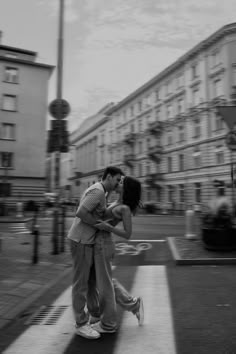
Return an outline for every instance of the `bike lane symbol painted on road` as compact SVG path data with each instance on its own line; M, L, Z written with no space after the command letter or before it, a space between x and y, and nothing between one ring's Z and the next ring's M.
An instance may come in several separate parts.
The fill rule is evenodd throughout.
M152 246L150 243L146 242L141 242L143 243L137 243L136 245L132 245L127 243L117 243L116 246L116 254L119 255L129 255L134 256L138 255L142 252L148 250L152 248Z

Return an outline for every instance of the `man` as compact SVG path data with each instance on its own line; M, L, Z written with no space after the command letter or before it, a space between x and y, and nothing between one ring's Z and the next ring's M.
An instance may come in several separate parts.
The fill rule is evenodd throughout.
M99 301L95 283L94 258L94 246L96 229L95 225L103 216L106 206L106 194L116 189L121 180L121 176L124 175L121 169L110 166L105 169L102 177L102 181L94 184L85 191L81 198L80 204L76 212L76 216L70 229L68 235L71 245L71 249L73 264L72 304L76 322L76 333L81 336L91 339L96 339L100 337L100 333L90 327L88 323L88 313L85 312L85 305L87 304L89 313L94 317L99 317Z

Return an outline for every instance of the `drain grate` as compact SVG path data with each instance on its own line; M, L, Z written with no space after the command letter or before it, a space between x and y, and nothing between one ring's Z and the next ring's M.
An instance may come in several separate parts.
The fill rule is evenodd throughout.
M65 310L70 306L66 305L57 305L59 306L51 305L47 305L49 306L42 305L39 310L34 313L25 323L25 325L54 325L61 316Z

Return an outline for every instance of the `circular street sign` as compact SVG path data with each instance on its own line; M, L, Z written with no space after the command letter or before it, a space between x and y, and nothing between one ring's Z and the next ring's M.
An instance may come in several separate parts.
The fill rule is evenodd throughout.
M66 100L62 99L54 99L49 105L49 111L52 116L53 117L57 119L63 119L68 116L68 115L70 111L70 106L68 102Z
M230 150L234 150L235 152L236 148L236 131L232 131L228 133L226 137L226 143L228 147Z

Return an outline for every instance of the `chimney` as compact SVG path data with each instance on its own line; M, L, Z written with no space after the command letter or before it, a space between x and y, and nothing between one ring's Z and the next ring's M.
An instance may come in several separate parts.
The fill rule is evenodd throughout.
M4 32L0 31L0 46L2 43L2 37L3 33Z

